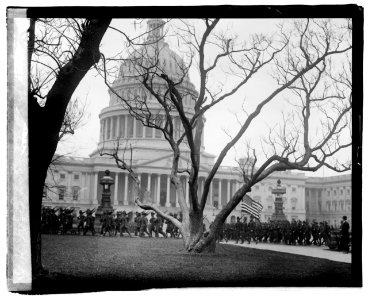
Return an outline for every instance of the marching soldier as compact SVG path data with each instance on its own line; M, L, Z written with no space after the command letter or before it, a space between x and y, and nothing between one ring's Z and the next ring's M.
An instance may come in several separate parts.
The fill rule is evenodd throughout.
M140 230L139 235L140 237L144 237L144 233L146 233L149 237L150 235L148 231L147 232L148 220L146 216L146 211L145 213L143 210L142 215L140 218Z
M86 213L87 215L85 219L85 224L84 231L83 235L86 235L87 232L90 231L94 237L95 233L95 230L94 225L95 217L91 214L94 212L88 209L87 209Z
M129 227L128 222L129 224L128 217L125 211L123 211L122 215L122 219L120 227L120 236L123 236L123 232L127 232L130 238L131 237L132 237L128 227Z
M140 213L138 212L136 212L136 216L134 220L135 224L135 236L138 236L140 231L141 223L141 218L142 218Z
M241 234L243 233L243 225L240 221L240 217L237 217L237 222L235 224L235 229L236 243L238 243L241 238Z
M149 236L152 237L152 234L154 231L156 238L157 236L156 237L157 233L156 235L155 225L156 219L154 215L156 214L153 212L151 212L151 219L150 217L148 228Z
M77 228L77 232L79 236L80 234L80 230L81 228L84 232L84 225L85 219L84 212L81 210L79 210L79 216L77 218L79 222Z
M167 238L167 236L165 232L163 230L164 219L158 214L157 215L155 226L155 231L156 237L159 237L159 233L163 235L163 237Z
M174 226L172 222L168 220L166 222L167 227L166 225L166 232L167 236L169 232L170 236L170 237L174 237ZM168 215L173 216L171 213Z

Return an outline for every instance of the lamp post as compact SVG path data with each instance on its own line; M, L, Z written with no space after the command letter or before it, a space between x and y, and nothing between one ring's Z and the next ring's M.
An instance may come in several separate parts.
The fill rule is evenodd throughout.
M274 207L275 205L275 211L272 216L271 219L271 220L276 221L283 221L288 220L283 212L283 194L287 193L286 192L286 188L282 187L281 185L281 181L282 180L278 179L276 188L273 189L271 193L275 195Z
M111 204L111 197L110 186L114 184L114 180L110 175L110 171L106 170L104 175L100 180L100 184L101 184L103 188L102 193L101 204L99 205L95 215L96 215L96 220L98 217L99 221L103 213L109 212L113 212L113 208Z

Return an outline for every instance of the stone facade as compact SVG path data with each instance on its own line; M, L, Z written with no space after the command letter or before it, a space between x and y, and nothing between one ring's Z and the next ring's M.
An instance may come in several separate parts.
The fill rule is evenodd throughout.
M307 178L306 183L305 201L306 205L306 218L312 220L314 219L319 220L324 220L334 227L339 227L342 216L347 216L351 226L352 189L351 186L351 175L339 175L341 176L323 177L311 177Z

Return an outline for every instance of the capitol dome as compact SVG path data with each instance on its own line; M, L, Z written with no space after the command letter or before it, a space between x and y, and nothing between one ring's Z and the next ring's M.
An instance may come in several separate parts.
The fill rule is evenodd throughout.
M142 45L131 51L121 64L116 79L108 90L110 98L109 105L100 112L100 137L97 150L92 153L90 157L99 156L99 149L106 152L115 149L119 141L130 141L130 145L137 153L137 157L151 157L154 151L158 151L158 155L170 153L170 146L160 130L144 126L145 121L133 117L137 113L142 114L141 109L145 108L149 110L152 115L159 120L164 120L164 113L158 101L142 83L145 74L149 76L148 82L156 93L162 97L167 95L167 86L165 80L161 77L163 73L176 83L182 82L176 87L182 96L185 113L191 118L194 112L194 106L198 93L190 79L187 66L183 60L177 53L170 49L169 44L165 41L163 30L165 22L160 19L149 19L147 23L147 36ZM174 117L173 121L175 140L181 135L183 128L176 109L172 109L171 113ZM180 148L182 152L188 152L188 148L185 142ZM125 102L137 108L130 110ZM204 151L204 141L200 150ZM211 154L204 157L212 158Z

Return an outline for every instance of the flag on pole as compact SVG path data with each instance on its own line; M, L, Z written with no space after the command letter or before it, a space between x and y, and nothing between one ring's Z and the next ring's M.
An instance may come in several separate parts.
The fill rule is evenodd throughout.
M263 206L258 202L254 200L250 197L247 195L246 194L243 198L241 205L241 209L243 213L245 213L249 214L258 219L260 219L260 214L263 208Z

